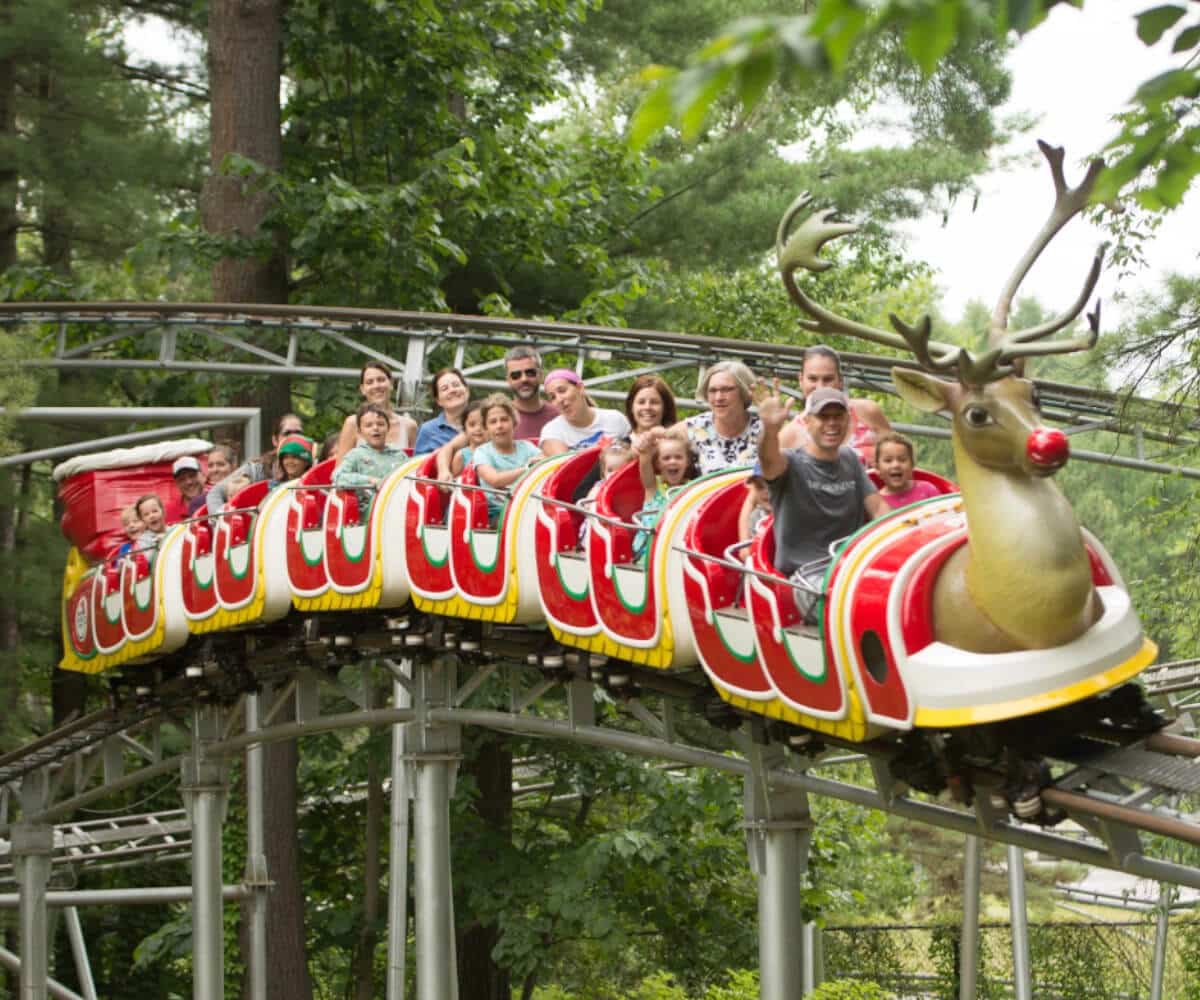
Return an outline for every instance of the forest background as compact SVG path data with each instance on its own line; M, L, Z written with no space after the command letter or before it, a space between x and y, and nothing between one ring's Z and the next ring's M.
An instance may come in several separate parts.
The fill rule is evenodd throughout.
M976 177L1028 136L998 113L1011 85L1002 57L1018 33L1035 29L1042 5L896 2L868 7L844 0L807 5L729 0L647 3L624 0L483 0L394 4L359 0L0 0L0 294L7 300L131 300L279 302L483 313L684 331L740 339L809 342L771 272L768 252L781 209L802 188L864 223L862 236L833 252L840 266L819 280L821 300L868 323L931 311L945 340L982 338L991 307L972 301L958 317L941 316L935 278L895 233L907 221L972 195ZM755 961L755 893L740 834L740 788L715 774L666 772L623 757L472 732L456 796L454 861L462 996L595 997L733 990ZM282 883L291 867L299 892L273 894L272 980L294 997L378 996L382 957L378 874L387 864L381 805L388 737L378 734L280 748L274 823L297 850L271 867ZM0 750L18 745L102 693L56 671L60 572L66 558L46 464L0 473ZM1196 541L1191 492L1181 480L1073 464L1059 478L1083 518L1114 554L1165 660L1196 655ZM813 917L848 923L936 913L953 924L958 845L847 806L821 802L807 904ZM219 405L261 400L271 416L295 407L319 439L354 405L352 384L226 376L67 373L21 368L15 363L50 349L40 330L0 330L0 397L7 408L38 404ZM1159 213L1177 205L1195 172L1194 69L1166 73L1128 109L1097 221L1112 233L1115 266L1134 269ZM1181 272L1126 310L1124 322L1091 357L1043 363L1034 375L1112 389L1114 373L1148 394L1195 404L1197 277ZM84 914L97 976L110 995L160 997L190 993L186 909ZM151 64L126 51L125 27L145 15L160 18L208 52L203 66ZM1130 26L1147 42L1170 33L1183 60L1200 41L1184 8L1165 4ZM0 416L0 454L76 440L79 430L30 425ZM872 144L867 113L886 103L904 138L886 147ZM172 801L173 781L104 805L119 812ZM513 798L513 762L540 775L544 793ZM1064 304L1019 300L1013 327L1028 325ZM1151 458L1192 465L1186 445L1165 444ZM924 443L925 465L948 473L946 448ZM1000 281L1013 261L981 261ZM345 802L333 792L353 782L364 794ZM227 852L228 878L239 877L237 848ZM179 871L153 871L167 885L187 880ZM230 955L237 956L236 914L230 912ZM919 422L889 397L893 418ZM328 364L351 364L330 346Z

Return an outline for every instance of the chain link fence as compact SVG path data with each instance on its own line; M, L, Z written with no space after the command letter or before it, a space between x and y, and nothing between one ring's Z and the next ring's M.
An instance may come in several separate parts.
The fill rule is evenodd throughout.
M1144 920L1113 923L1105 922L1031 923L1029 935L1033 995L1040 1000L1123 1000L1149 997L1156 924L1152 915ZM958 1000L961 946L959 925L949 924L829 927L823 931L824 979L852 979L874 983L901 1000ZM1171 921L1162 997L1166 1000L1200 1000L1200 918ZM1004 1000L1014 996L1011 927L1006 924L985 924L980 926L980 948L976 1000Z

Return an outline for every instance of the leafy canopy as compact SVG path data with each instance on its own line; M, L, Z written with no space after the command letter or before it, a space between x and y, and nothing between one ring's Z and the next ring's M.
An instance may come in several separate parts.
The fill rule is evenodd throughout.
M633 117L628 138L633 149L643 148L658 133L672 125L689 142L699 137L715 106L728 96L748 114L762 102L773 83L799 91L846 72L857 52L899 38L904 56L924 74L932 76L957 45L1030 32L1060 3L1082 8L1083 0L994 0L985 4L970 0L889 0L877 4L862 0L816 0L806 13L743 18L733 22L693 55L682 70L653 64L643 72L643 80L653 86ZM1144 208L1165 209L1177 207L1200 168L1200 123L1195 106L1200 90L1200 13L1194 5L1171 3L1154 6L1136 16L1137 37L1148 46L1169 38L1171 55L1179 64L1142 83L1121 120L1120 132L1106 148L1112 159L1093 196L1104 202L1131 188Z

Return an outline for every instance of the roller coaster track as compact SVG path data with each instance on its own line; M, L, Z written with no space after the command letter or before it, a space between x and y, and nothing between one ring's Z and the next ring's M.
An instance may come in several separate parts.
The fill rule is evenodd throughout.
M922 794L894 778L895 741L838 746L834 740L790 744L769 719L748 717L718 700L701 671L666 673L612 660L595 670L588 654L546 648L536 631L486 626L482 652L455 643L448 620L436 620L421 642L396 619L379 613L307 617L296 611L272 627L193 638L180 650L149 665L110 673L110 707L70 722L0 759L0 884L33 832L54 823L52 861L55 872L189 858L195 871L221 831L213 832L210 765L266 743L362 727L403 726L407 732L443 732L469 726L608 749L650 760L722 771L786 796L793 792L831 797L959 833L1147 879L1200 889L1200 868L1167 860L1174 842L1199 847L1200 740L1192 739L1187 710L1166 731L1150 736L1097 727L1052 749L1033 792L1045 827L1014 818L1003 786L1010 776L978 768L958 801ZM223 373L303 378L354 377L361 360L384 359L400 373L402 404L416 408L428 367L453 363L479 388L502 388L500 354L514 343L533 343L554 361L584 372L589 392L601 400L622 399L629 379L644 372L674 374L682 387L716 359L742 359L764 377L792 382L804 347L670 333L439 314L299 307L54 302L34 307L0 303L0 322L44 342L43 356L26 360L28 367ZM1039 381L1044 413L1072 433L1109 434L1094 452L1072 447L1074 458L1200 479L1200 470L1158 462L1194 445L1200 414L1172 403ZM206 823L172 809L79 820L76 814L141 785L152 789L139 806L176 787L182 777L187 796L209 795ZM887 394L895 359L846 352L849 385ZM1188 687L1196 675L1173 665L1144 679L1165 694ZM507 711L480 706L481 694L503 681L509 691ZM353 367L333 368L324 361L332 344L358 355ZM839 768L865 759L871 782L843 780ZM772 821L747 803L747 827L769 836ZM204 975L219 975L219 949L208 939ZM219 937L220 920L201 920L195 910L196 931ZM609 699L618 711L596 722L596 699ZM449 760L435 739L415 755ZM245 891L260 893L268 882L248 870ZM384 708L379 681L392 681L394 704ZM1137 457L1117 453L1122 436L1133 437ZM942 428L896 426L910 432L944 435ZM165 747L190 744L192 751L171 757ZM1146 458L1144 442L1156 442L1161 454ZM295 721L276 721L290 703ZM252 725L259 703L271 706Z
M59 798L40 818L53 822L116 791L177 772L181 758L163 758L158 735L162 726L187 726L187 717L201 704L235 705L241 695L271 683L278 694L274 707L295 698L297 721L268 727L250 734L239 728L237 711L209 754L231 757L256 744L344 729L415 722L477 726L548 739L563 739L653 759L741 774L749 773L745 751L772 738L759 720L744 720L705 700L708 686L701 675L668 675L608 661L601 683L620 709L619 722L598 726L592 717L593 677L584 653L563 664L531 644L524 629L498 629L484 641L484 653L461 654L440 627L424 645L407 649L417 670L451 669L457 679L446 703L414 708L378 707L364 685L350 687L344 676L348 667L379 663L395 678L406 635L395 620L376 620L351 637L334 633L318 639L310 618L266 635L242 634L240 657L227 639L219 652L204 642L185 648L170 665L174 678L150 693L116 687L114 706L68 724L0 758L0 783L10 801L21 776L45 767L58 776ZM772 783L879 809L904 818L1100 867L1200 889L1200 870L1154 858L1142 845L1143 833L1200 847L1200 814L1184 812L1177 803L1200 792L1200 741L1184 735L1182 718L1164 732L1140 739L1100 731L1072 741L1049 761L1053 780L1039 792L1046 807L1087 833L1074 835L1019 822L984 790L968 804L935 800L909 790L888 774L888 748L864 746L876 787L865 787L835 777L846 756L836 747L808 754L798 747L788 751L786 765L772 772ZM176 857L188 849L182 821L132 816L85 826L70 821L56 830L56 852L61 865L109 864L137 857ZM472 708L472 696L493 676L505 680L511 690L508 712ZM0 839L0 881L5 877L8 843ZM139 768L126 773L125 761L133 753ZM986 789L990 776L979 774L977 788ZM542 656L537 668L520 664Z
M307 377L357 377L357 368L328 366L317 349L337 345L358 355L358 361L385 360L400 373L404 405L415 406L429 353L449 347L452 362L479 388L504 388L499 357L505 347L531 342L555 359L570 358L582 371L585 360L603 361L610 373L587 378L588 391L601 400L624 398L608 386L644 372L698 371L719 359L746 361L760 376L790 384L797 374L804 347L798 344L736 340L692 334L503 318L366 309L296 306L98 302L94 303L0 303L0 325L27 327L46 344L44 356L25 359L23 366L66 369L184 371ZM1072 433L1101 432L1134 436L1138 458L1120 456L1109 445L1094 451L1073 448L1073 457L1151 471L1170 471L1200 479L1200 471L1145 460L1143 444L1151 441L1174 448L1195 446L1200 410L1182 404L1039 379L1038 384L1045 416L1072 428ZM850 385L890 395L892 367L917 367L912 362L879 355L843 352L844 367ZM905 432L928 433L931 428L899 425ZM682 399L683 407L699 407L700 402Z

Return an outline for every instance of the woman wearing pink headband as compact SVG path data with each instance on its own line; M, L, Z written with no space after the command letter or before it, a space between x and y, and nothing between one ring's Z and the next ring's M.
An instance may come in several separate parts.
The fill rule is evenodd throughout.
M557 455L572 449L588 446L604 436L619 438L628 436L631 430L630 425L624 414L618 411L596 408L586 393L581 376L570 369L555 369L547 374L544 381L544 391L549 400L558 407L560 415L552 420L543 428L539 443L546 455Z

